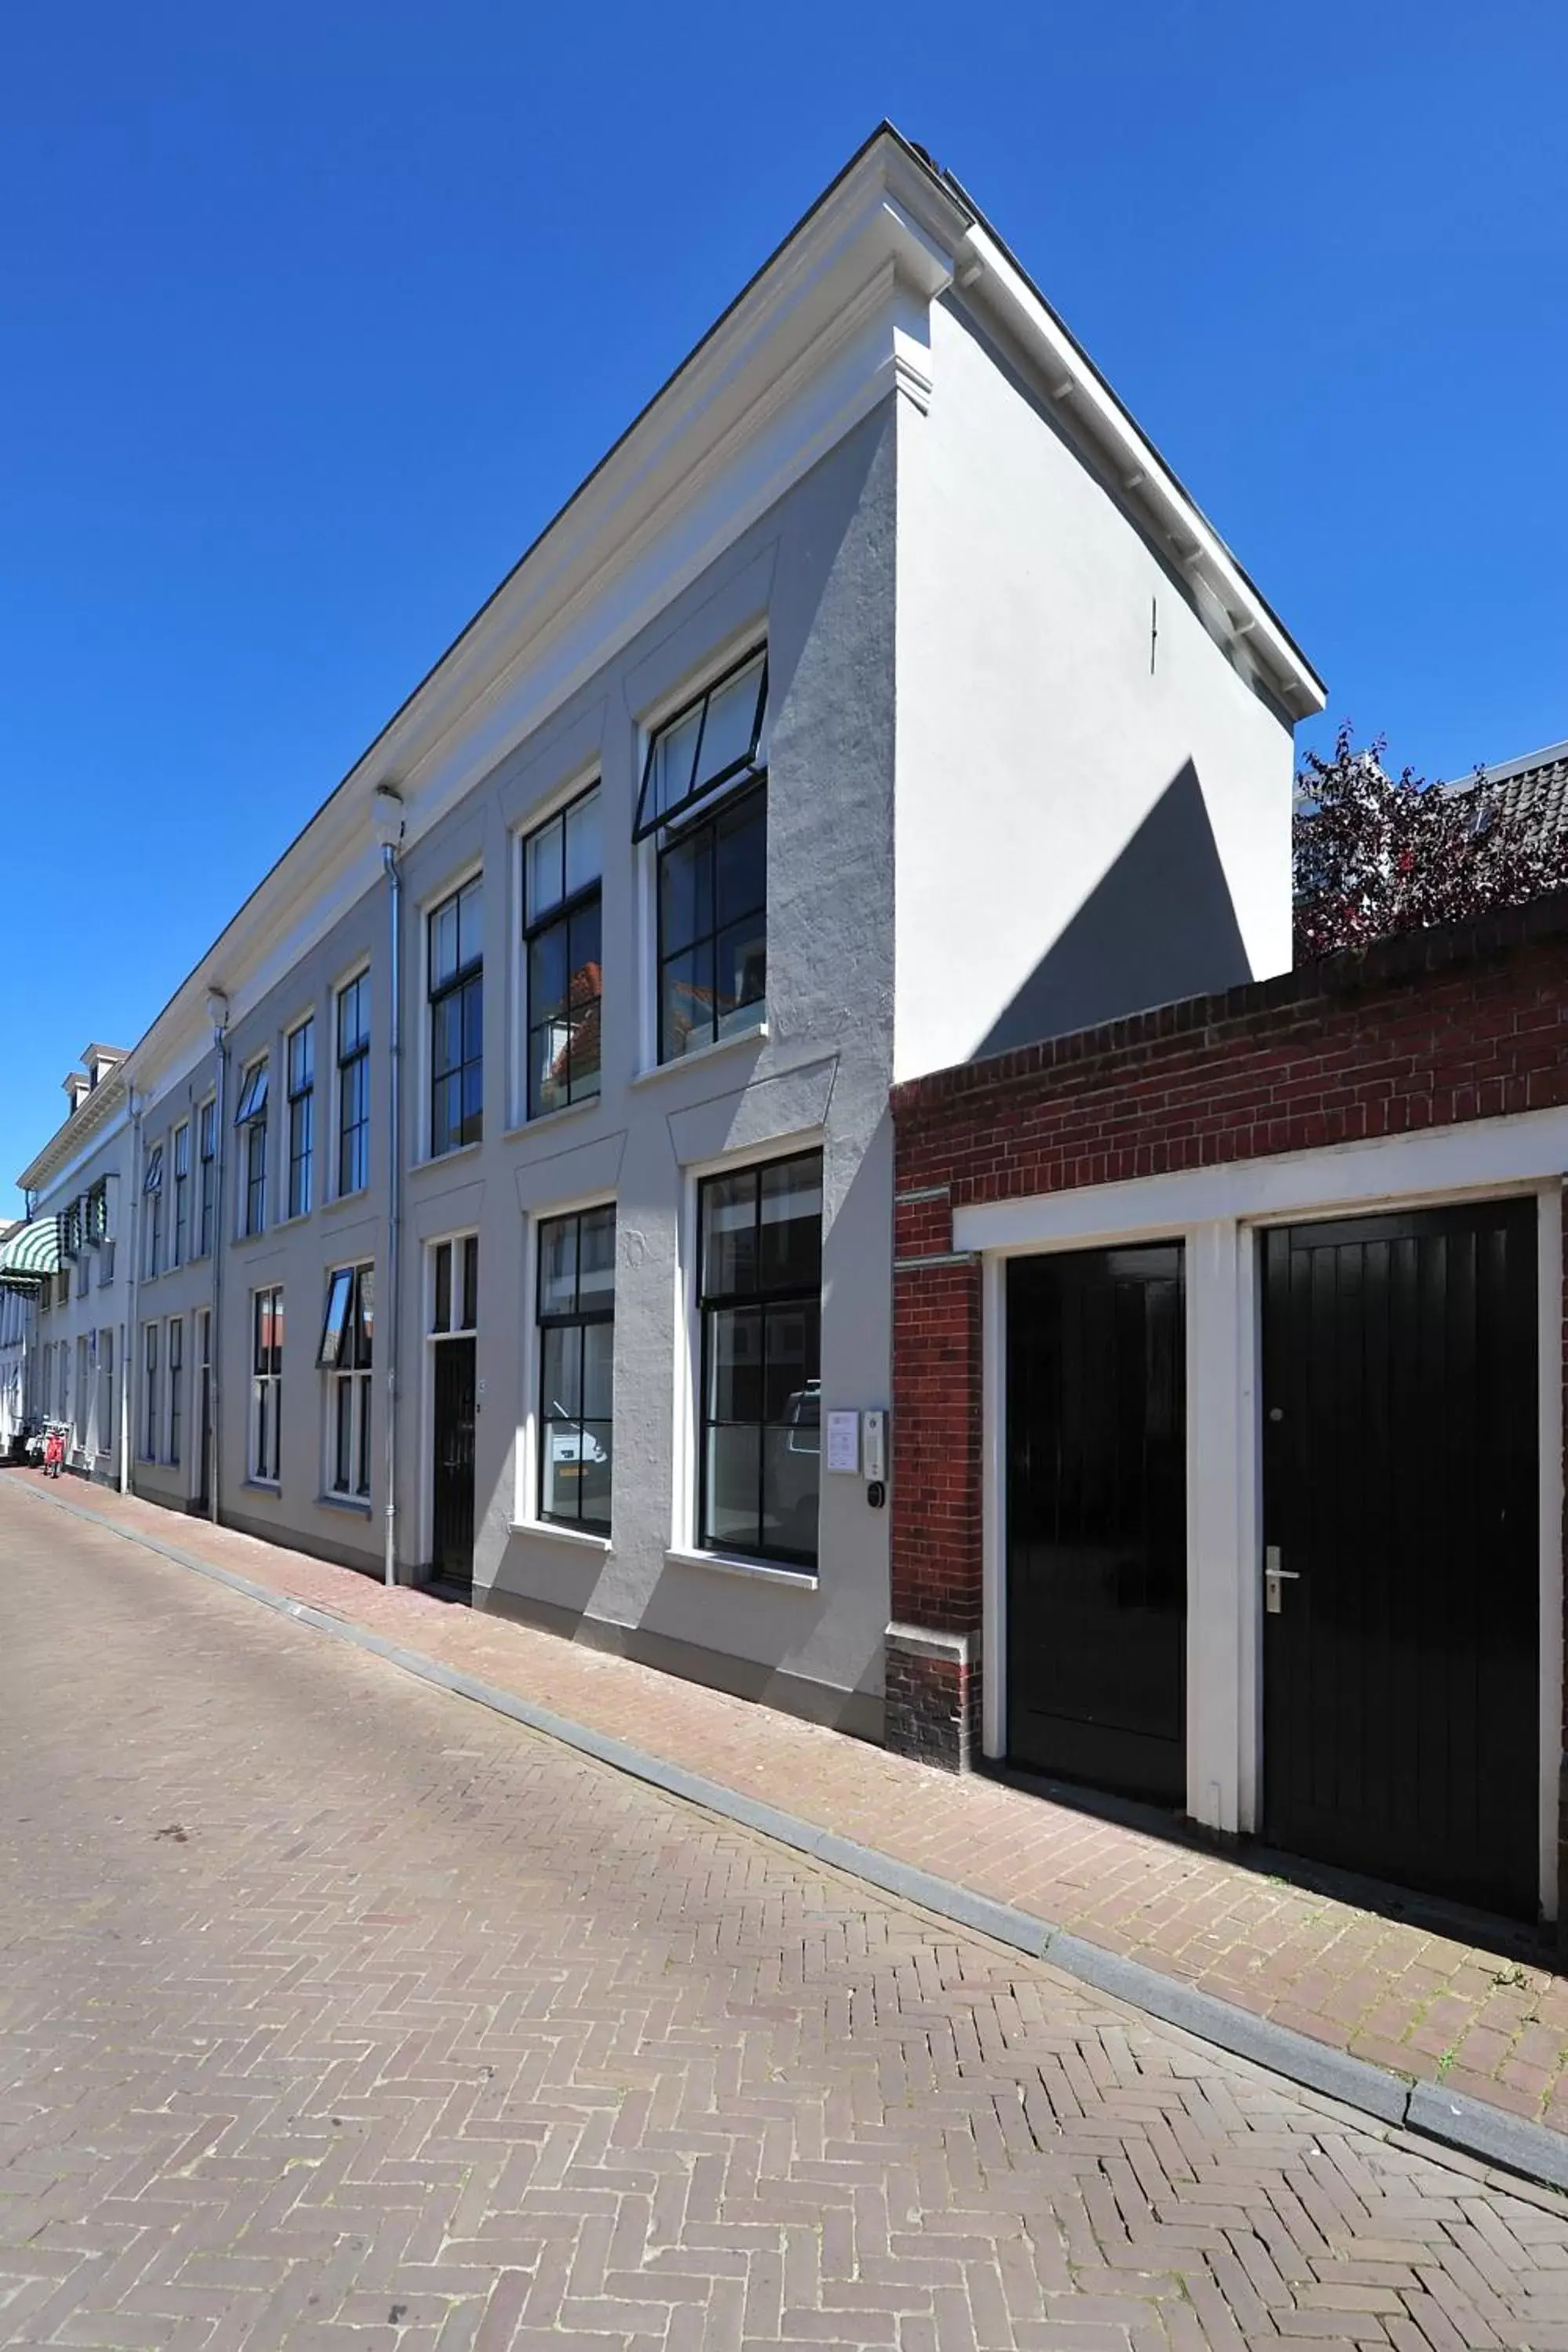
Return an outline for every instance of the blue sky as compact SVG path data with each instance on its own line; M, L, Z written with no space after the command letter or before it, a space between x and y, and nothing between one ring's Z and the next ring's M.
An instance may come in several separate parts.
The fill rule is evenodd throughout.
M1568 206L1561 174L1568 12L1552 4L1321 0L1310 10L1175 0L1002 5L599 5L556 11L486 0L272 0L266 9L84 1L10 14L0 84L0 815L14 850L5 892L0 1195L64 1110L58 1082L89 1037L131 1044L261 874L539 528L882 114L930 148L972 191L1241 557L1331 686L1323 738L1342 714L1426 772L1454 773L1568 735L1568 464L1560 418L1568 367Z

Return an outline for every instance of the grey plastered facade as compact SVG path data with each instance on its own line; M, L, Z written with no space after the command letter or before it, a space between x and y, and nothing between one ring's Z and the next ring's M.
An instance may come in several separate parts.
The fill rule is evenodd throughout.
M472 1601L878 1738L889 1627L889 1514L865 1475L823 1468L815 1569L721 1552L698 1539L697 1192L704 1175L808 1150L822 1152L821 1413L885 1411L890 1401L893 1180L889 1096L893 1078L980 1048L1179 778L1234 914L1221 981L1275 968L1288 956L1289 869L1271 856L1289 817L1291 704L1311 708L1319 690L1277 624L958 191L888 131L872 140L519 565L237 915L130 1057L142 1159L222 1087L219 1250L142 1284L135 1322L181 1320L188 1364L195 1318L216 1308L216 1507L226 1521L371 1571L391 1552L400 1578L418 1579L434 1557L432 1250L469 1234L479 1240ZM767 646L765 1024L668 1063L658 1053L653 845L632 840L649 732L739 655ZM540 1517L536 1265L541 1219L605 1202L616 1207L613 1517L607 1538ZM603 832L602 1080L593 1100L527 1117L521 839L595 782ZM428 913L471 874L483 874L483 1137L432 1158ZM368 1497L326 1495L327 1391L316 1356L331 1273L374 1266L377 1331ZM364 969L371 994L369 1183L333 1200L332 1036L336 990ZM309 1213L284 1216L286 1037L307 1013L316 1022L316 1167ZM277 1481L253 1475L251 1300L277 1286L285 1300ZM269 1058L268 1196L260 1233L240 1238L238 1087L261 1053ZM393 876L401 893L401 1119L395 1166L388 1124ZM180 1461L136 1460L138 1490L187 1508L201 1489L189 1444ZM963 324L987 288L986 329L1031 382L1026 401ZM1161 912L1175 992L1204 908ZM385 1486L389 1318L396 1316L395 1486ZM1069 430L1044 413L1067 366L1079 389ZM961 624L985 595L1000 598L991 643ZM1039 646L1049 646L1048 761L1042 766ZM1151 664L1150 583L1171 600ZM1129 511L1131 459L1141 451L1148 511ZM1100 945L1111 1012L1127 982ZM395 1213L402 1263L394 1300L387 1277ZM1144 951L1136 985L1162 991Z

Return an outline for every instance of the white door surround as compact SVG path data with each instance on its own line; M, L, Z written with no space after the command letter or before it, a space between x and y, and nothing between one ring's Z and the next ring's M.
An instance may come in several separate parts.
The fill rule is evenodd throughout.
M1563 1181L1568 1163L1568 1110L1557 1109L1312 1151L955 1209L953 1249L981 1255L983 1269L984 1752L1005 1755L1005 1263L1013 1255L1167 1238L1186 1244L1188 1429L1187 1811L1194 1821L1222 1832L1252 1833L1260 1818L1262 1693L1261 1517L1258 1231L1267 1225L1389 1207L1410 1209L1522 1192L1538 1198L1540 1521L1540 1896L1543 1917L1555 1917L1563 1674Z

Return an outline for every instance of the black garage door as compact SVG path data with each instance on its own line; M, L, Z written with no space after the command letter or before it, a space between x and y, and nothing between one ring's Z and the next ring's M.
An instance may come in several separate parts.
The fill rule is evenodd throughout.
M1173 1244L1016 1259L1007 1269L1007 1742L1010 1759L1023 1766L1172 1805L1184 1804L1185 1474L1183 1250Z
M1270 1843L1391 1880L1529 1916L1537 1909L1538 1593L1536 1207L1529 1199L1279 1230L1264 1236L1264 1533L1267 1560L1282 1570L1265 1614L1264 1825Z

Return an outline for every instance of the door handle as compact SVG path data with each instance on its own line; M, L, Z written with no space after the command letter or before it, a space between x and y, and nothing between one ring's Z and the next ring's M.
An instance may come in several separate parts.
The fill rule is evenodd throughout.
M1266 1613L1277 1614L1282 1612L1282 1584L1284 1580L1300 1580L1300 1572L1284 1570L1281 1564L1281 1549L1278 1546L1268 1546L1265 1549L1264 1586Z

